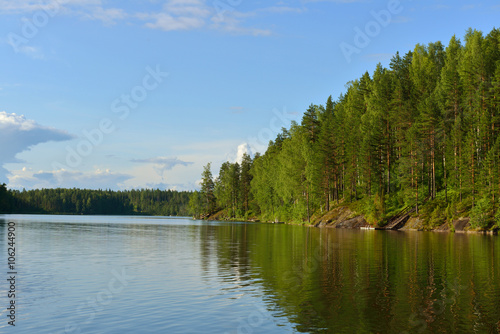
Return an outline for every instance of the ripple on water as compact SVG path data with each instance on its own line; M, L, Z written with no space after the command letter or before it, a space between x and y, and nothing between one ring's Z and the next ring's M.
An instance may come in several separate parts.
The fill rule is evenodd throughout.
M63 333L65 329L87 333L325 333L378 332L382 333L415 332L422 328L428 332L496 332L500 316L500 271L498 263L498 239L424 234L320 230L281 225L211 223L180 219L153 219L137 217L93 217L9 216L9 220L18 219L19 273L19 322L23 327L16 328L16 333ZM425 322L425 327L414 326L408 319ZM124 271L127 277L124 285L118 278ZM5 247L5 239L0 238L0 248ZM446 301L443 309L438 308L440 301ZM6 324L0 323L1 332Z

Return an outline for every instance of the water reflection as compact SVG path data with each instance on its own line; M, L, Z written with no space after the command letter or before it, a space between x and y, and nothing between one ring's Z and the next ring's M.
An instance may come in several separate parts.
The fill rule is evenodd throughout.
M413 232L361 231L310 228L284 225L246 224L138 217L66 217L0 216L0 248L4 250L7 219L17 219L20 252L19 261L22 283L20 290L24 305L22 321L28 333L35 329L39 333L63 332L66 324L72 322L82 325L82 332L119 333L121 328L138 332L199 333L399 333L474 332L495 333L499 331L500 309L500 253L498 236ZM92 323L82 324L88 315L76 311L87 298L105 290L113 271L124 268L133 278L122 294L114 295L109 305L103 305Z
M238 282L238 288L257 282L262 285L263 296L276 316L286 317L298 332L368 332L398 333L403 332L498 332L500 316L499 246L497 236L372 231L322 230L297 227L268 225L249 226L217 226L205 227L202 233L201 256L208 261L217 258L217 265L222 282Z

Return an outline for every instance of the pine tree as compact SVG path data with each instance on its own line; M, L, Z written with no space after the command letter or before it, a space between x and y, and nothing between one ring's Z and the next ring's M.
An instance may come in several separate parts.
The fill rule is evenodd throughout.
M417 46L402 57L398 52L391 61L389 70L378 64L372 76L365 72L362 77L347 84L347 92L334 101L330 95L325 106L311 104L305 112L300 125L294 122L289 129L284 129L269 145L266 153L253 159L245 158L241 165L229 163L222 168L217 182L216 193L219 204L235 214L247 214L250 208L255 212L272 219L309 220L312 215L331 209L332 201L367 199L384 203L387 198L393 212L400 205L415 206L426 215L427 199L432 202L429 206L442 206L441 200L434 201L442 190L447 202L463 201L461 207L467 210L473 205L481 207L489 203L496 205L500 196L500 130L500 46L500 31L494 28L485 38L480 31L470 29L466 34L464 47L454 35L446 48L439 42Z
M320 128L318 142L318 158L320 162L321 168L320 167L322 193L324 200L324 206L326 211L330 211L330 203L334 196L334 192L336 187L335 178L335 168L337 163L336 154L336 147L334 123L335 114L334 111L335 106L331 94L327 101L324 115L320 124Z
M240 187L241 195L240 197L243 203L243 212L245 216L250 209L251 193L250 189L251 185L252 177L251 171L252 165L252 160L250 156L246 153L244 153L241 164L241 185Z
M200 217L202 211L203 203L201 195L199 191L195 191L190 197L189 204L189 208L190 214L197 218Z
M203 212L206 216L215 212L215 199L214 190L215 186L212 175L211 170L211 163L207 163L202 174L201 189L201 193L203 200Z
M6 213L10 211L10 195L8 191L5 183L1 184L0 185L0 213Z

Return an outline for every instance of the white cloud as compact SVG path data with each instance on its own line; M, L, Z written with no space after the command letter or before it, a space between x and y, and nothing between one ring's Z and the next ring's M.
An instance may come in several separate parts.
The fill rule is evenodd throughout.
M160 183L148 183L145 188L155 189L166 190L187 191L191 191L197 188L197 186L195 183L185 184L180 184Z
M196 0L169 0L163 5L163 9L158 12L144 13L140 13L135 16L140 19L146 21L145 26L152 29L158 29L166 31L179 30L187 30L196 29L204 26L207 18L211 13L210 8L206 5L204 1Z
M253 157L253 150L249 143L243 143L239 145L238 145L236 149L235 146L234 146L228 150L227 149L224 159L220 163L228 161L233 162L237 162L241 164L243 157L245 153L249 155L251 157ZM217 169L214 169L213 172L217 173ZM211 166L216 168L216 165Z
M33 120L28 119L23 115L18 115L14 113L8 113L3 110L0 114L0 182L5 182L5 176L7 172L2 166L6 163L19 161L15 157L17 153L25 151L38 144L50 141L64 141L74 138L66 132L52 128L39 125Z
M85 18L86 17L93 20L97 20L101 21L106 24L109 25L115 24L117 20L122 20L128 17L127 13L123 9L115 8L110 8L106 9L101 7L95 7L90 14L85 14Z
M168 0L163 6L162 10L153 12L135 14L140 19L146 21L145 26L152 29L158 29L166 31L181 30L188 30L200 28L205 24L206 19L210 14L209 7L205 5L204 1L194 0Z
M209 26L213 29L225 32L236 35L270 36L273 33L269 30L243 26L243 19L250 16L254 16L254 13L242 13L235 11L228 12L223 13L225 15L215 15L211 18L212 24Z
M194 156L189 160L197 162L187 165L175 166L168 170L164 170L162 171L159 165L152 163L135 163L132 168L127 169L126 173L133 176L133 178L124 182L123 187L125 189L150 188L171 189L174 187L178 190L191 190L196 188L196 185L191 181L199 178L203 169L202 167L209 157L204 157L200 159L204 161L197 161L198 156Z
M79 16L86 19L99 20L106 24L113 24L117 20L125 19L127 16L126 12L122 9L118 8L104 8L102 0L51 0L42 2L38 0L22 0L16 1L0 0L0 14L26 14L38 12L42 12L51 17L55 15L68 15Z
M10 171L8 187L14 189L30 189L53 188L61 187L64 188L71 188L75 187L83 189L109 189L118 190L148 188L170 189L182 191L185 190L193 190L199 187L194 181L201 173L202 167L191 166L191 170L181 169L179 170L175 169L170 172L168 180L158 175L152 164L138 164L138 166L131 169L120 170L104 168L99 168L95 165L92 170L84 171L72 171L63 169L57 170L33 170L33 168L27 167Z
M163 166L167 169L169 170L178 165L188 166L189 165L193 163L191 162L185 162L176 158L177 157L168 158L170 157L154 157L156 158L142 159L133 159L132 162L143 163L149 163L158 164Z
M239 145L237 150L236 161L237 162L241 164L243 157L243 156L245 153L252 157L253 154L251 149L248 143L244 143L240 145Z
M174 17L168 14L164 13L159 13L157 14L153 14L149 17L155 21L146 23L145 26L152 29L158 29L166 31L181 30L189 30L199 28L203 26L205 22L202 18L192 17Z
M211 14L209 9L205 3L205 1L193 0L170 0L164 5L165 11L171 13L175 15L186 16L206 17Z
M15 45L14 42L9 40L7 43L13 47L16 51L34 59L43 59L45 58L43 53L41 49L38 47L31 46L27 45Z
M27 15L30 20L29 14L39 12L49 13L50 17L57 15L77 16L83 19L100 21L107 25L112 25L119 21L129 21L126 23L135 23L140 22L147 28L167 31L184 30L194 30L204 28L217 30L233 34L239 34L259 36L266 36L271 34L270 30L247 26L244 18L253 17L260 13L285 13L294 12L298 13L305 10L301 8L295 8L282 5L264 8L245 13L238 11L238 5L224 2L223 7L209 0L177 0L151 1L152 9L139 12L128 11L123 7L108 7L103 0L48 0L44 2L37 0L26 0L14 1L0 0L0 15L20 14ZM20 51L32 56L35 50L25 49ZM157 2L162 3L158 8Z
M232 7L228 5L221 7L209 2L205 0L169 0L165 2L162 10L158 12L138 13L135 16L141 20L145 21L145 27L153 29L158 29L166 31L183 30L193 30L202 28L206 28L220 31L232 34L262 36L266 36L272 34L269 30L252 27L248 27L244 25L244 18L252 17L256 15L257 11L245 13L237 11L237 6ZM291 8L279 7L273 7L269 12L291 11Z
M11 129L16 129L22 131L26 131L33 130L36 126L35 120L30 120L26 119L24 115L17 115L14 113L9 114L4 111L0 112L0 129L4 131Z
M84 189L113 189L122 188L124 182L134 177L127 174L113 172L108 169L104 170L98 169L89 172L69 171L63 169L55 171L42 171L34 172L30 169L25 167L22 170L12 171L9 177L9 188L54 188L56 187L71 188L75 187Z
M68 6L82 7L93 6L102 6L102 0L49 0L45 1L35 0L19 0L15 1L5 0L0 0L0 12L11 12L15 13L26 12L31 12L39 10L52 10L63 7Z
M154 157L156 158L142 159L134 159L130 161L134 162L139 163L153 164L153 167L157 174L163 178L165 172L171 170L176 166L180 165L181 166L188 166L193 164L193 162L187 162L180 160L175 157Z

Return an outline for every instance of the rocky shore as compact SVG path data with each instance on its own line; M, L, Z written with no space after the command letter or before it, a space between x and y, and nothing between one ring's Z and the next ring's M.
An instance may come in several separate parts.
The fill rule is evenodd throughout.
M339 207L330 211L326 214L318 219L313 225L314 227L323 228L365 229L395 230L406 231L423 231L423 230L439 232L472 233L485 233L498 234L498 229L490 231L474 230L470 224L470 218L466 217L460 218L456 220L451 224L445 223L435 228L431 229L424 224L424 220L417 216L413 217L409 215L406 217L402 217L402 221L399 225L390 228L382 226L383 227L374 226L368 223L364 216L358 214L347 207Z
M434 228L429 228L423 219L411 213L390 219L389 221L396 219L395 224L387 224L379 227L375 224L371 224L366 220L365 216L356 212L345 206L339 206L322 215L313 217L309 226L319 228L361 229L393 230L406 231L426 231L443 232L466 233L479 233L498 234L498 229L490 231L485 231L473 229L470 224L470 218L466 217L459 218L451 224L446 223ZM244 219L226 217L223 210L210 216L202 217L202 219L212 220L233 221L241 221ZM273 221L270 222L262 221L264 223L294 224L289 222ZM257 217L246 219L251 222L261 222Z

